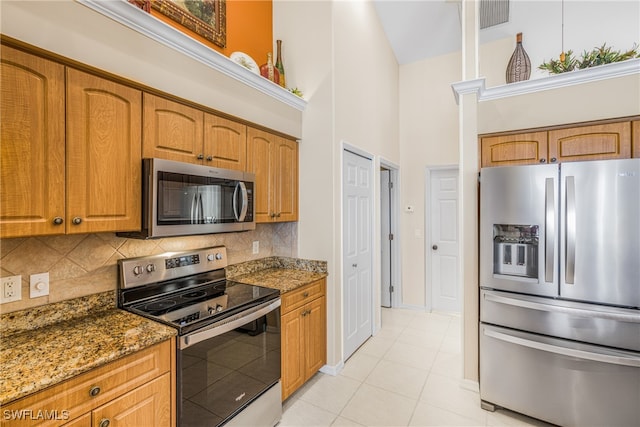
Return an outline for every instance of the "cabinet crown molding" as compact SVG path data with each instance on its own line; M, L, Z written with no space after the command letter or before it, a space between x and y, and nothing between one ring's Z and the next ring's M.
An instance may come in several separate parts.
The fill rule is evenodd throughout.
M210 67L210 68L236 80L300 111L304 111L307 102L287 90L235 63L225 56L195 40L147 13L143 13L133 5L124 0L111 1L97 0L75 0L79 3L125 26Z
M498 99L565 87L635 74L640 74L640 58L599 66L550 76L542 78L518 82L486 89L484 77L477 79L452 83L452 87L457 104L461 95L476 93L479 102Z

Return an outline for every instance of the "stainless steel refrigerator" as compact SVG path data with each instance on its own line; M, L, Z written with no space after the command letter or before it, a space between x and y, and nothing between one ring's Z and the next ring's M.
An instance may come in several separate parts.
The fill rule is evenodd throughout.
M640 426L640 158L542 165L482 168L480 182L480 394L485 410L499 406L562 426Z

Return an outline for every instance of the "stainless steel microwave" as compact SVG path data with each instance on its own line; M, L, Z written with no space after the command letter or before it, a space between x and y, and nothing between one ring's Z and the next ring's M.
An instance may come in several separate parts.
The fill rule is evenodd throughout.
M255 175L250 173L153 158L145 158L143 162L142 191L142 232L117 233L127 237L147 238L218 233L251 230L255 229L254 192Z

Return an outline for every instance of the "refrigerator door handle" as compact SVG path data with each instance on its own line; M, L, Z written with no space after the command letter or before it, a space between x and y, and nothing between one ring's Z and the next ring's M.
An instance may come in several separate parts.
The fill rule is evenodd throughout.
M484 299L491 302L524 308L552 313L557 313L592 318L598 318L615 321L640 324L640 314L634 315L635 314L617 313L583 309L565 306L560 306L513 298L510 298L490 293L484 293Z
M566 176L566 217L565 221L566 225L566 242L565 265L565 284L574 284L575 264L575 251L576 247L575 243L576 235L576 212L575 189L575 180L574 176Z
M554 178L546 178L545 189L545 261L545 282L553 282L554 259L555 239L556 232L555 227L556 222L555 213L555 191Z
M593 352L564 347L542 342L534 341L483 328L483 335L517 345L523 346L542 351L587 360L618 365L636 367L640 367L640 358L632 357L617 356L606 354Z

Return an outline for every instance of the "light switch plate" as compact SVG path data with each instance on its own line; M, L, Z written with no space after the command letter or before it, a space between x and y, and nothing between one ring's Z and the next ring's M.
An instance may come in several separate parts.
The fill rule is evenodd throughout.
M252 249L252 253L255 254L259 254L259 241L253 241Z
M49 274L47 271L46 273L34 274L30 276L30 298L35 298L44 296L49 295Z

